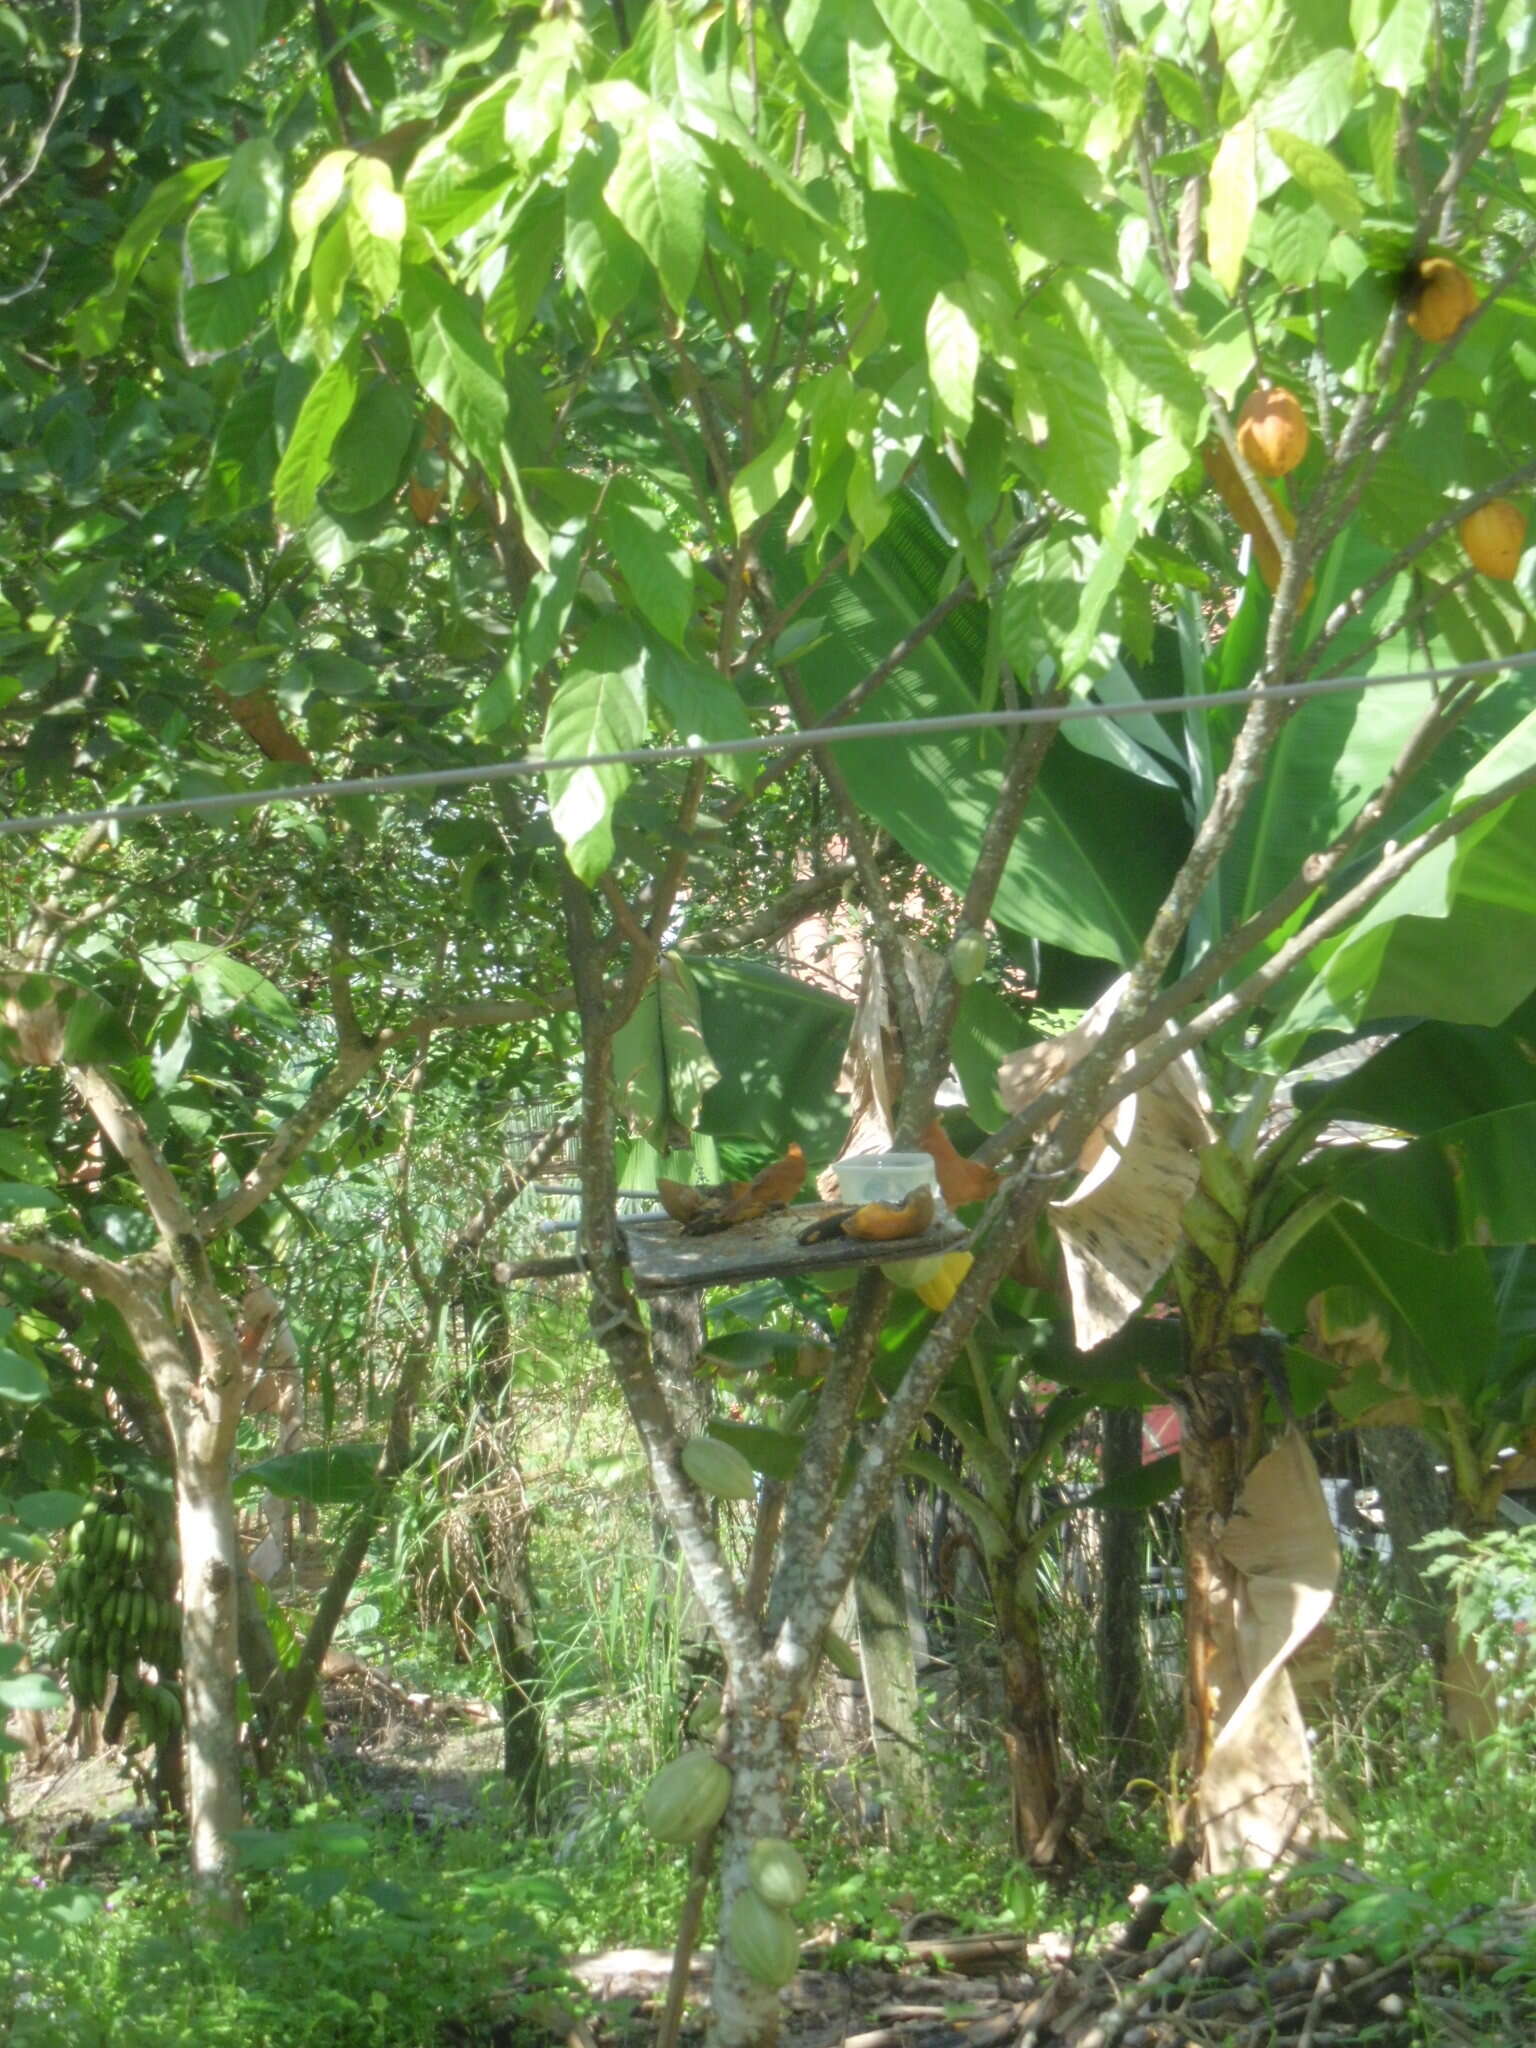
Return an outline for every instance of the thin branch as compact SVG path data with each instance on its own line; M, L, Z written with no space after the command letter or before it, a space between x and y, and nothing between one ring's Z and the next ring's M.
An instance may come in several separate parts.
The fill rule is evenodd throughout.
M829 745L818 745L809 751L838 808L840 828L855 863L885 975L903 1063L920 1042L921 1019L907 973L901 936L872 842L843 772ZM783 673L786 695L801 727L815 726L818 716L794 665L786 664Z
M936 1319L874 1430L824 1543L807 1572L800 1600L780 1618L773 1645L774 1659L787 1674L799 1671L807 1650L818 1646L877 1520L891 1499L907 1449L933 1397L1046 1204L1048 1186L1021 1173L1010 1180L996 1205L992 1224L978 1247L973 1265L948 1308ZM1085 1115L1077 1128L1065 1128L1052 1140L1052 1149L1078 1145L1092 1123Z
M980 931L990 916L1023 816L1033 795L1044 760L1060 728L1049 724L1025 730L1013 750L958 914L958 929ZM962 992L947 954L940 983L934 994L919 1044L905 1066L901 1103L893 1142L899 1150L913 1143L931 1116L934 1097L948 1067L950 1039ZM1058 690L1047 701L1060 701L1064 693Z
M1488 487L1467 495L1394 556L1384 567L1342 601L1329 616L1317 638L1308 645L1293 680L1304 680L1315 671L1322 654L1348 623L1360 615L1372 599L1408 568L1437 539L1457 528L1474 510L1536 478L1536 460L1531 460Z
M53 253L53 244L46 244L42 250L32 275L19 286L0 294L0 308L7 307L30 295L41 288L46 277Z
M659 949L649 933L639 921L610 870L599 877L599 890L611 914L615 931L627 942L635 956L632 966L642 967L647 977L654 966Z
M142 1118L106 1070L92 1066L70 1067L72 1084L103 1133L123 1159L139 1188L163 1242L168 1248L189 1241L201 1251L202 1244L194 1218L169 1165L151 1137Z
M849 859L831 865L803 881L793 885L754 914L734 924L722 925L680 937L672 950L687 956L709 955L740 950L773 941L819 911L825 898L840 894L845 885L858 874L856 864Z
M1353 515L1384 453L1392 444L1396 430L1418 396L1475 331L1490 310L1525 275L1536 248L1536 236L1531 236L1480 298L1476 307L1442 345L1426 353L1421 349L1410 370L1379 414L1373 416L1372 391L1363 392L1352 411L1349 427L1337 447L1331 471L1319 484L1303 512L1308 524L1316 527L1318 551L1327 546ZM1400 304L1394 311L1386 333L1400 340L1406 329L1406 312ZM1383 383L1390 360L1378 361L1376 384ZM1365 456L1352 476L1345 472L1360 454Z
M873 668L830 708L816 714L816 723L824 728L849 722L863 706L959 607L991 593L979 593L973 580L967 575L929 610ZM728 821L750 806L800 755L795 749L773 756L760 771L750 789L732 801L721 814ZM990 561L995 576L1010 566L1027 545L1049 528L1050 518L1042 515L1020 525ZM773 638L808 594L808 590L773 617ZM748 658L761 646L768 635L766 628L752 644ZM846 547L818 576L825 576L847 553Z
M414 1139L420 1099L425 1084L427 1043L424 1039L405 1085L405 1103L396 1166L393 1204L397 1234L406 1259L407 1268L426 1309L429 1327L427 1339L429 1346L434 1336L442 1302L429 1281L422 1259L415 1214L410 1199L410 1180L414 1157Z
M575 990L567 988L538 999L512 1001L480 1000L427 1006L402 1025L381 1030L368 1044L374 1054L415 1042L423 1033L494 1028L543 1020L556 1013L576 1009Z
M234 1189L203 1208L196 1217L196 1233L205 1244L213 1241L257 1210L284 1181L314 1137L382 1056L383 1040L342 1048L332 1069L318 1082L303 1105L280 1125L258 1159ZM389 1036L389 1043L397 1043L401 1034Z
M772 1582L767 1618L770 1633L779 1638L786 1620L800 1610L813 1564L820 1551L891 1291L883 1275L876 1268L862 1274L835 1349L831 1355L804 1445L784 1501L778 1568ZM807 1638L791 1638L797 1651L809 1658L815 1647ZM780 1667L791 1672L799 1667L781 1654Z
M708 778L708 763L700 760L690 767L673 828L677 842L670 853L653 898L647 930L652 947L659 948L664 938L694 850L691 843Z
M1206 1041L1217 1030L1257 1004L1321 942L1342 930L1429 854L1457 838L1515 796L1536 785L1536 769L1526 769L1399 846L1389 846L1369 874L1323 910L1238 985L1205 1008L1179 1030L1147 1044L1153 1020L1162 1016L1164 1005L1149 1005L1128 1046L1122 1042L1116 1051L1146 1047L1134 1061L1112 1077L1099 1101L1101 1115L1127 1096L1140 1090L1175 1060ZM976 1157L996 1160L1021 1149L1060 1117L1076 1108L1085 1061L1044 1092L977 1149Z
M48 110L32 146L19 171L8 183L0 186L0 208L4 208L30 180L37 171L53 130L57 124L75 80L83 50L81 0L70 0L71 19L68 39L63 47L66 60L65 69L56 88Z
M1298 872L1258 911L1225 934L1190 970L1156 996L1141 1015L1139 1037L1154 1032L1214 985L1268 937L1287 923L1312 895L1319 893L1385 817L1404 789L1484 693L1482 687L1475 684L1430 705L1380 785L1329 846L1307 857ZM977 1157L1002 1158L1014 1150L1023 1130L1010 1122L979 1147Z
M617 1189L613 1158L615 1125L611 1009L605 995L600 954L586 891L562 861L560 883L583 1036L582 1178L582 1249L589 1269L591 1334L607 1356L646 1454L657 1495L672 1527L702 1609L738 1679L749 1677L755 1662L756 1632L718 1547L707 1505L681 1468L681 1441L650 1352L650 1340L625 1279L617 1222Z
M1115 1079L1106 1110L1127 1095L1136 1092L1165 1067L1267 994L1321 942L1341 931L1430 853L1459 837L1512 798L1536 786L1536 767L1511 777L1398 847L1389 847L1369 874L1315 917L1249 976L1176 1032L1163 1039Z

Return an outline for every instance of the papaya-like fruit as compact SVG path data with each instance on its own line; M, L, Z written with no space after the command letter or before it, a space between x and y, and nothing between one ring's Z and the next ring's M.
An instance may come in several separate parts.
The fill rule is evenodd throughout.
M764 1837L754 1842L749 1850L748 1867L750 1881L758 1896L768 1905L782 1910L791 1909L802 1901L808 1888L809 1878L805 1863L794 1845L784 1838Z
M1406 317L1409 325L1422 339L1436 344L1450 339L1478 305L1477 290L1468 275L1451 258L1431 257L1419 262L1408 283L1409 304Z
M1242 530L1251 537L1254 557L1267 588L1273 593L1278 589L1284 565L1260 506L1255 501L1223 442L1214 438L1202 448L1202 461L1208 477ZM1286 503L1272 490L1266 489L1280 529L1289 536L1295 533L1295 519ZM1310 602L1315 590L1315 581L1309 577L1302 594L1302 603Z
M1516 574L1524 551L1527 526L1526 518L1510 500L1494 499L1480 507L1461 521L1458 531L1464 551L1475 568L1488 577L1499 580L1512 580Z
M1236 423L1236 439L1240 453L1258 475L1267 478L1283 477L1299 466L1306 453L1310 436L1306 419L1296 395L1281 386L1272 386L1252 392L1242 407Z
M984 933L968 928L958 932L950 947L950 966L955 982L963 987L973 985L985 970L989 949Z

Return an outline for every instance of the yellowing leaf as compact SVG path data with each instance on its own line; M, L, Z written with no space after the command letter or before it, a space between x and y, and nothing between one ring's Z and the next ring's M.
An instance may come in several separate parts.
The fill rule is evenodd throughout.
M1278 128L1266 130L1266 140L1291 173L1337 226L1352 232L1361 226L1364 211L1360 198L1348 173L1336 157L1326 148Z
M1208 257L1213 274L1229 294L1235 293L1257 206L1256 130L1251 118L1246 117L1223 137L1212 167L1206 217Z

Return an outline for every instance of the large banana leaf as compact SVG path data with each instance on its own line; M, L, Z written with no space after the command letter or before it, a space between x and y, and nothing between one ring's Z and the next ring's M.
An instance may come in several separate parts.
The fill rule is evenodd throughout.
M835 1091L851 1023L852 1005L763 965L693 958L689 963L698 994L704 1037L718 1060L722 1075L703 1099L698 1129L717 1138L755 1139L781 1150L791 1139L801 1143L813 1164L832 1160L840 1149L847 1125L848 1101Z
M1365 1149L1341 1172L1337 1159L1329 1164L1328 1177L1343 1199L1363 1209L1379 1226L1413 1242L1446 1253L1462 1246L1521 1245L1536 1237L1536 1177L1530 1166L1536 1155L1536 1102L1527 1102L1445 1127L1396 1150Z
M1310 1121L1353 1121L1418 1136L1519 1104L1536 1102L1536 1002L1525 1003L1498 1027L1461 1026L1429 1021L1403 1033L1345 1077L1325 1084L1305 1083L1295 1088L1296 1103Z
M1329 1212L1280 1266L1268 1290L1265 1313L1281 1329L1293 1334L1306 1330L1309 1302L1328 1289L1345 1289L1374 1308L1386 1337L1386 1366L1393 1380L1428 1400L1453 1400L1470 1412L1484 1404L1494 1388L1500 1344L1495 1274L1487 1253L1471 1247L1439 1254L1388 1231L1352 1207L1342 1205Z
M1396 1235L1444 1252L1465 1245L1520 1245L1536 1236L1536 1177L1530 1170L1536 1132L1536 1003L1530 1000L1500 1029L1425 1023L1401 1035L1350 1074L1330 1084L1299 1087L1297 1101L1308 1126L1344 1120L1412 1134L1413 1142L1398 1146L1362 1145L1345 1153L1333 1148L1304 1167L1302 1179L1326 1185Z
M1340 937L1315 952L1313 979L1299 994L1266 1049L1271 1062L1285 1061L1312 1031L1349 1030L1372 1018L1417 1017L1469 1024L1497 1024L1536 989L1536 948L1529 943L1536 902L1536 790L1515 796L1416 865ZM1414 821L1419 827L1463 806L1511 775L1536 765L1535 715L1524 718L1455 787Z
M1125 963L1132 959L1187 841L1178 794L1059 741L1049 754L997 894L995 913L1000 922L1081 954ZM834 750L857 804L941 880L958 891L966 886L994 803L1006 744L1002 732L861 742ZM805 608L822 626L821 636L795 657L816 710L825 711L883 657L940 597L951 552L915 502L902 496L883 538L865 554L856 573L827 578ZM978 711L986 650L985 614L975 605L958 611L898 669L860 714L862 723ZM797 589L791 559L776 564L780 602Z

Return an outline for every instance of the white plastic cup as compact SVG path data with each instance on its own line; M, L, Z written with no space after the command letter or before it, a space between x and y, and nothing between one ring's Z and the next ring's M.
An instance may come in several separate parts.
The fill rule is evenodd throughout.
M899 1202L915 1189L925 1187L933 1191L937 1213L943 1209L934 1160L925 1152L902 1152L886 1151L839 1160L835 1163L841 1198L844 1202L859 1204L871 1201Z

